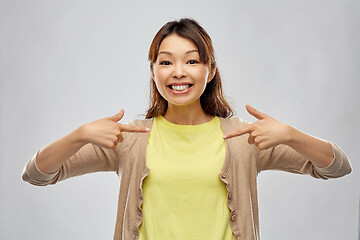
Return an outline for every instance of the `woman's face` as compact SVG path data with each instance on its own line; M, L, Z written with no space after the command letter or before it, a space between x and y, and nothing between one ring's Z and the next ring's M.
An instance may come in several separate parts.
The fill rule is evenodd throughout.
M200 103L200 97L204 91L208 82L214 77L209 75L209 69L205 63L200 62L200 56L196 44L190 40L181 37L175 34L171 34L164 38L159 48L158 56L155 63L153 64L152 73L157 89L162 96L167 100L169 105L171 104L179 106L183 106L196 103Z

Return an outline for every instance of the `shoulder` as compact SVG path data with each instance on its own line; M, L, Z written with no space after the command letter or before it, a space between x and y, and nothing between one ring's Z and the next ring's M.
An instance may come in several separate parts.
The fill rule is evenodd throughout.
M224 129L236 129L244 127L250 124L250 122L246 121L240 117L238 117L234 116L236 117L225 118L219 117L221 124Z
M121 145L120 143L119 150L120 151L124 150L122 149L127 149L129 148L138 142L143 144L147 142L147 140L149 137L149 133L129 132L123 132L123 137L124 139ZM153 118L149 118L151 119L136 119L126 123L126 124L134 126L144 127L151 128L153 120Z
M244 134L239 136L228 139L225 139L227 145L231 150L230 152L237 158L240 156L244 157L247 156L256 156L257 146L256 148L254 144L249 144L248 139L248 134ZM251 123L239 117L221 118L219 116L220 120L222 129L224 134L231 133L237 130L247 126ZM251 158L247 158L248 159L253 159Z
M132 125L137 126L146 127L150 128L152 124L153 120L153 118L148 118L150 119L136 119L132 121L127 123L128 125Z

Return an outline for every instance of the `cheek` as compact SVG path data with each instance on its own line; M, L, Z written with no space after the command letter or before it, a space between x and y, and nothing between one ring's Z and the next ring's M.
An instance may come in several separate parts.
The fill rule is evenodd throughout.
M165 85L167 77L166 78L166 74L163 70L155 69L153 73L153 80L157 89L159 93L163 96L163 95L165 91L166 86Z
M207 68L206 67L204 68L199 69L194 73L196 76L196 78L202 81L207 82L208 78L208 76L209 72Z
M153 78L155 82L160 82L158 83L162 82L166 81L166 80L168 77L169 73L167 72L170 72L165 70L167 69L154 69L153 76Z

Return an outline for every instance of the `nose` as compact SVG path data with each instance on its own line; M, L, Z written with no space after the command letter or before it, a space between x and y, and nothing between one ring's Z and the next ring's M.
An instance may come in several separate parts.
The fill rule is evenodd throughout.
M178 79L182 78L187 77L187 74L185 70L183 65L181 64L176 64L174 67L174 72L173 70L172 77L175 78L180 78Z

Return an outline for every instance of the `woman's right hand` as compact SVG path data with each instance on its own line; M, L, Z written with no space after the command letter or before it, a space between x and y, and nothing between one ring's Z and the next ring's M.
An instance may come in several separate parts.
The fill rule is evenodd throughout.
M123 140L122 132L148 132L151 130L146 128L118 123L122 118L124 114L124 110L120 110L120 112L113 116L97 120L93 122L87 123L80 126L73 131L61 138L45 146L37 153L36 160L36 165L39 170L44 173L54 173L61 167L63 163L81 149L85 144L91 143L109 149L115 150L118 142Z
M118 143L123 141L122 132L138 132L143 133L151 131L149 128L142 127L124 124L117 123L122 119L125 111L121 108L120 112L113 116L100 119L89 123L83 124L80 128L82 138L85 143L92 143L101 147L109 149L115 150Z

